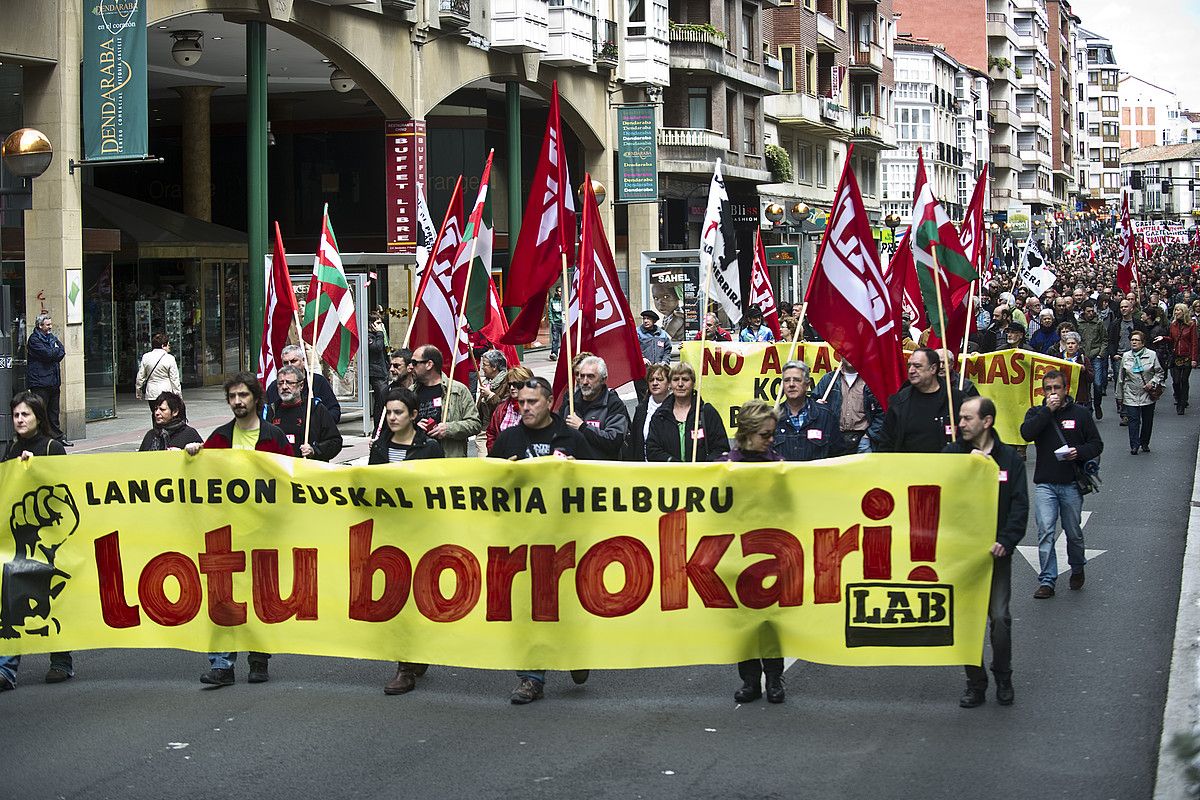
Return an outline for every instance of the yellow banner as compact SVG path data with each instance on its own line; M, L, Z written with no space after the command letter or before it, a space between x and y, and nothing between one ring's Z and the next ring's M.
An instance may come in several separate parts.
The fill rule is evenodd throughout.
M701 394L721 414L731 438L736 428L738 407L751 398L773 403L781 399L781 365L792 359L804 361L812 370L814 385L825 374L836 369L841 360L828 343L799 342L794 345L787 343L706 343ZM1018 430L1028 409L1042 402L1041 377L1050 369L1059 369L1068 375L1068 388L1074 387L1080 372L1080 365L1026 350L1005 350L991 353L970 355L966 360L966 378L975 383L979 393L992 399L997 408L996 429L1003 440L1012 443L1024 442ZM699 360L700 342L687 342L681 346L681 360L696 366Z
M0 464L0 507L11 508L10 537L0 534L0 652L24 653L95 648L176 648L198 651L246 650L411 661L482 668L628 668L731 662L755 656L784 656L845 665L977 663L980 659L996 516L998 469L980 456L871 455L811 464L630 465L540 459L536 461L440 460L390 466L342 467L258 453L213 450L191 458L181 453L46 457Z

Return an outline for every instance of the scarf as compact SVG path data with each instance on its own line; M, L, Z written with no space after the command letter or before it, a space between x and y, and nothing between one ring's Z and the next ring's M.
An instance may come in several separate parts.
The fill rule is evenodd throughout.
M510 400L506 403L505 412L501 420L499 427L501 431L505 430L518 424L521 420L521 416L518 408L516 404Z
M171 438L179 432L182 428L186 426L186 419L181 416L175 418L170 422L162 426L155 425L152 451L165 451L169 449Z
M1141 356L1145 349L1144 347L1140 350L1132 350L1131 352L1133 357L1132 359L1133 363L1130 371L1135 374L1141 373L1145 371L1141 361Z

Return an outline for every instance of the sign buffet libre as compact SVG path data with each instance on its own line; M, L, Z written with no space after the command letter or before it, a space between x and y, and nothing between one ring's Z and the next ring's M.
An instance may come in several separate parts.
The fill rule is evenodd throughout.
M204 451L194 458L178 452L55 457L0 464L0 507L11 509L7 535L0 531L0 651L16 654L68 649L169 647L198 651L249 650L411 661L485 668L626 668L732 662L756 656L787 656L842 665L940 665L978 663L981 655L996 514L998 469L980 456L879 455L806 464L630 465L541 459L534 461L445 460L371 467L341 467L252 452Z

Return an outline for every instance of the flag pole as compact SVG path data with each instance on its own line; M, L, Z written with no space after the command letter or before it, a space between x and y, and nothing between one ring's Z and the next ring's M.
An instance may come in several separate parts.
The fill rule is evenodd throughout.
M420 283L412 303L412 309L402 345L402 349L409 349L412 332L413 322L417 313L420 301L427 285L431 272L430 267L436 258L436 248L441 241L450 217L448 212L444 217L437 236L432 244L430 252L423 269ZM452 193L452 199L458 195L458 188L462 181L462 175L460 175L454 191Z
M937 255L937 242L930 242L930 248L933 259L933 272L939 321L944 347L946 330L944 311L940 287L940 266ZM950 431L951 441L956 442L957 438L954 423L954 414L949 365L947 365L945 385L947 402L948 414L947 420Z
M797 319L791 342L787 353L787 357L781 362L785 364L789 361L793 360L797 343L802 331L808 305L807 301L801 303L800 312ZM784 397L783 385L781 376L781 381L779 393L775 406L778 407L783 403Z
M692 464L697 463L698 449L696 433L699 428L702 407L701 384L705 366L705 352L707 344L707 329L706 321L710 290L712 262L710 258L706 274L703 297L704 301L701 310L700 368L696 376L696 391L694 417L691 434L693 449L691 460ZM681 451L681 459L686 455Z
M570 301L567 256L565 252L560 250L562 278L564 296L567 300L566 307L568 322L563 341L567 363L568 401L569 414L574 415L575 411L574 396L574 357L571 346L571 336L569 315ZM579 316L582 317L582 298L577 297L578 309Z
M826 403L834 385L839 378L842 371L842 365L840 362L828 386L819 401L823 404Z
M960 392L964 390L965 384L966 361L968 349L968 342L973 310L973 302L975 298L975 292L977 281L972 283L968 298L968 302L966 320L961 350L961 358L959 388Z
M305 416L304 439L303 444L308 442L310 430L315 391L314 376L315 366L311 363L316 354L316 346L320 316L321 277L319 267L315 265L314 270L317 279L315 299L316 305L313 316L312 348L313 352L311 357L306 357L306 365L308 369L308 398ZM318 243L318 251L316 258L319 265L320 253L320 242L324 240L325 229L327 225L328 204L326 202L323 208L321 236ZM301 331L300 344L303 349L304 343Z
M467 267L464 284L464 291L455 337L454 350L451 355L451 364L450 387L452 389L454 368L457 356L458 341L462 334L467 311L467 303L470 293L470 282L473 265L477 252L478 237L477 232L472 237L472 247L471 254ZM449 398L449 390L442 399L439 417L439 424L444 424L446 409ZM468 356L475 362L468 337L467 346Z

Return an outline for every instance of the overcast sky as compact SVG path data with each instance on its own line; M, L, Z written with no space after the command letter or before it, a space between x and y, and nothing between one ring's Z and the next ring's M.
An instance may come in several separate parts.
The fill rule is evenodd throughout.
M1175 92L1188 110L1200 111L1200 82L1197 78L1197 50L1200 45L1200 2L1196 0L1137 0L1133 3L1119 3L1112 0L1073 0L1072 8L1084 28L1111 39L1119 68Z

